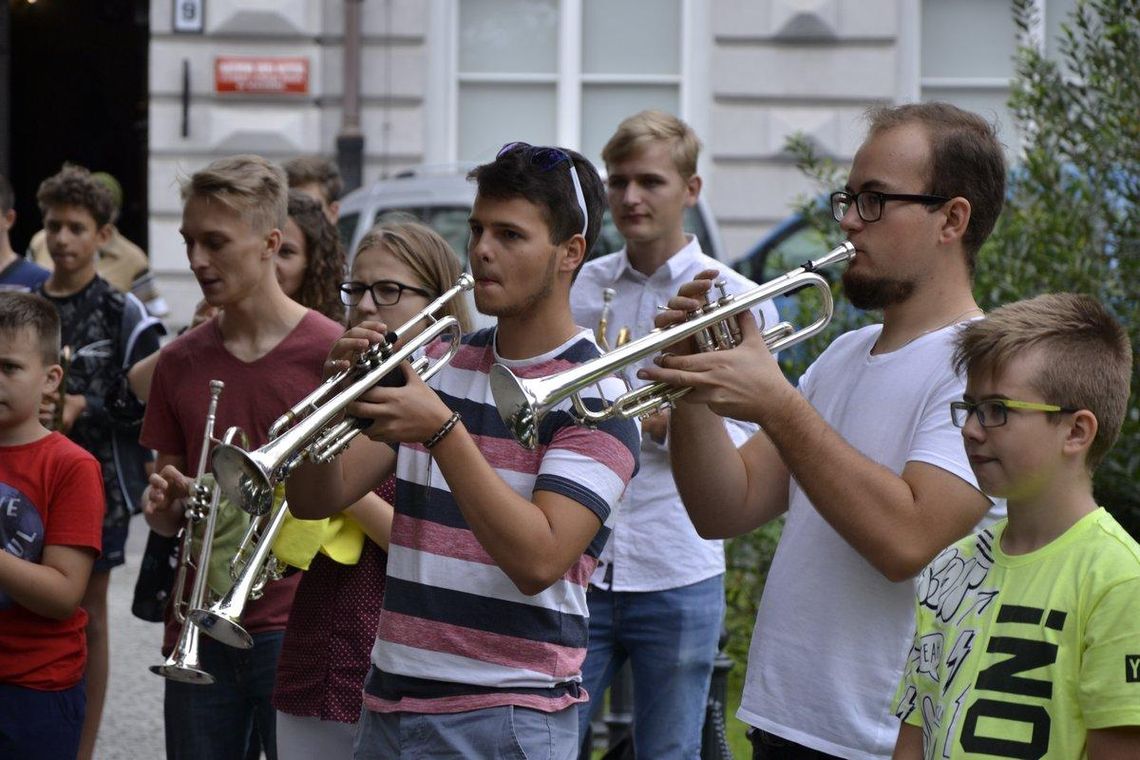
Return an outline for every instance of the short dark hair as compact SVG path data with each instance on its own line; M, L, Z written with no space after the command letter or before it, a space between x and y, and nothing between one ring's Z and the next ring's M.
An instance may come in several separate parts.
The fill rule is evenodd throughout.
M467 178L476 182L479 196L504 200L521 198L537 205L550 231L550 243L559 244L582 232L583 222L568 160L545 166L534 161L539 152L552 149L519 144L521 149L503 151L493 162L477 166L468 173ZM604 185L592 163L578 152L562 148L553 148L569 156L579 177L588 216L585 238L587 258L599 234L606 204Z
M14 204L14 192L12 186L9 181L4 175L0 174L0 214L5 214L13 208Z
M1105 307L1092 296L1072 293L1051 293L1005 305L990 312L985 319L970 322L958 335L953 360L956 371L968 374L999 374L1014 358L1039 347L1046 356L1038 374L1031 383L1047 402L1065 407L1092 411L1098 422L1098 431L1087 455L1086 466L1092 472L1115 443L1121 429L1130 393L1132 358L1131 344L1127 332Z
M74 206L86 209L100 228L111 222L116 211L113 196L107 185L94 178L90 171L84 167L72 164L64 164L60 172L44 180L39 186L36 197L41 212L46 214L49 208L64 206Z
M329 221L318 200L298 190L290 190L288 197L288 216L299 228L305 241L306 266L300 290L295 299L304 305L340 323L344 320L345 308L340 299L338 287L345 275L346 263L345 251L336 228Z
M56 307L49 301L41 296L32 293L12 291L0 291L0 333L12 334L22 329L31 329L40 346L41 356L45 366L59 363L61 335L60 320Z
M868 111L871 135L909 124L919 124L929 135L931 155L927 188L920 191L946 197L965 197L971 204L971 216L963 240L969 273L975 272L977 253L992 231L1004 205L1006 178L1005 157L994 125L977 114L943 102L908 103L895 107L881 106Z
M294 158L286 162L283 167L287 175L289 188L294 188L309 184L315 184L319 185L324 195L326 204L331 204L341 197L344 187L337 163L321 156L308 155Z

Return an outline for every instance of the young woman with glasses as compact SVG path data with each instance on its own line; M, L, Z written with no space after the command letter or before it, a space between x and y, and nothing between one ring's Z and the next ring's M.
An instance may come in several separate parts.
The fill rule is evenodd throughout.
M394 477L346 511L352 520L334 516L330 528L339 528L337 545L316 553L302 578L294 600L278 666L273 702L278 712L277 745L278 758L350 758L362 701L362 685L369 666L369 653L374 642L385 586L386 550L391 529ZM360 241L348 280L339 284L340 300L349 310L349 325L369 318L394 326L404 324L456 281L462 269L458 260L441 236L418 222L402 221L378 224ZM438 316L455 316L463 333L472 328L465 300L451 299ZM351 544L348 560L359 546L359 558L353 565L336 561L330 553L344 560L342 544Z

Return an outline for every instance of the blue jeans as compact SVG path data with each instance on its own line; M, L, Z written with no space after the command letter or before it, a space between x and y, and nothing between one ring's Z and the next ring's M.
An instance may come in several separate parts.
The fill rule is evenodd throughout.
M616 592L590 587L588 597L590 615L588 652L583 668L583 682L591 701L579 706L579 734L583 736L602 703L602 695L627 658L631 663L634 692L633 736L637 758L698 758L707 696L725 609L722 574L684 587L654 592Z
M243 760L255 725L268 760L276 760L275 711L271 703L277 663L284 631L253 634L253 649L244 650L226 646L203 634L200 638L202 667L216 679L212 685L186 684L171 680L166 681L164 712L167 760Z
M504 760L575 760L578 751L577 708L570 707L553 714L515 706L502 706L449 714L377 713L363 708L354 751L354 760L388 760L395 758L446 760L468 760L476 758L500 758Z
M61 691L40 691L10 684L0 684L0 760L56 760L60 758L74 758L78 751L82 726L85 718L86 696L85 682L81 681L77 685Z

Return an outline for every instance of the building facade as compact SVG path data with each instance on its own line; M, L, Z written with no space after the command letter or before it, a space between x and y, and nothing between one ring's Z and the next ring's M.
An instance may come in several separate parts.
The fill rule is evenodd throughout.
M149 67L149 241L151 258L176 323L188 316L198 295L177 230L181 213L177 180L221 155L252 151L280 161L302 153L334 154L345 101L345 6L359 5L359 128L364 140L365 183L408 167L489 160L506 141L572 146L596 161L603 143L623 117L653 106L676 113L693 125L705 143L700 170L730 256L739 256L812 188L783 148L790 133L803 132L836 161L849 161L863 136L862 112L869 104L945 99L996 119L1012 157L1018 142L1005 107L1018 37L1008 0L350 0L178 0L151 3ZM1076 0L1036 0L1041 19L1028 38L1048 48ZM257 67L266 68L268 81L257 82Z

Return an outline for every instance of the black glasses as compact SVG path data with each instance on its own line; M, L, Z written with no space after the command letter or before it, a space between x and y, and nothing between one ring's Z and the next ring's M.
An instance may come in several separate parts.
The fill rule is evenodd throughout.
M989 399L978 402L950 402L952 424L963 429L971 414L976 414L979 424L985 428L1001 427L1007 423L1008 409L1012 409L1052 413L1072 413L1079 410L1043 403L1019 401L1008 399Z
M945 204L950 198L936 195L887 193L865 190L854 194L843 191L833 192L830 196L832 215L837 222L841 222L846 213L853 203L861 220L870 223L881 219L884 205L886 201L914 202L929 205Z
M527 151L532 164L537 166L544 172L553 169L564 161L569 163L570 174L579 208L583 218L581 235L586 236L589 218L581 182L572 156L561 148L546 146L533 146L524 142L511 142L503 146L496 155L497 159L517 151Z
M354 307L358 305L366 292L371 291L373 302L378 306L390 306L398 303L404 291L410 291L429 299L433 297L432 293L424 289L389 280L379 280L370 284L354 281L343 282L339 286L341 301L347 306Z

